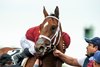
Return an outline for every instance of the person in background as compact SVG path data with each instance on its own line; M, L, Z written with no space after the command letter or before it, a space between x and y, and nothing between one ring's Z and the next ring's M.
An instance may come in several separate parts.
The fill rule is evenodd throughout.
M2 54L0 57L0 63L1 67L4 65L11 65L12 64L12 60L10 55L6 54Z
M94 54L93 58L94 57L93 67L100 67L100 51L98 51Z
M100 38L99 37L95 37L91 39L87 39L87 37L85 40L88 44L87 48L86 46L87 52L87 53L85 57L83 58L78 59L80 58L74 58L64 54L60 51L56 49L53 53L54 55L58 57L63 61L68 64L73 66L86 67L91 67L92 62L89 61L94 60L93 57L93 56L95 52L100 50Z
M23 67L19 65L14 65L11 57L9 54L2 54L0 57L0 67Z

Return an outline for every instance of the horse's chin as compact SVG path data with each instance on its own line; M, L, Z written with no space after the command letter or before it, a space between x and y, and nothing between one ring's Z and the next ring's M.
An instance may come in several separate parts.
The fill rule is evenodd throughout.
M36 55L37 57L41 57L45 55L44 54L43 52L37 52Z

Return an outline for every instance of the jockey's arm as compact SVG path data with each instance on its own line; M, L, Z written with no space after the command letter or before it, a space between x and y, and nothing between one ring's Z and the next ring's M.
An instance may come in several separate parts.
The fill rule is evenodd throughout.
M29 40L25 37L23 37L20 41L21 46L23 49L28 48L29 48L35 45L35 43Z
M28 48L30 53L33 55L34 55L35 51L34 44L35 46L35 43L27 39L26 38L25 36L24 38L22 38L20 42L21 44L21 46L23 49Z

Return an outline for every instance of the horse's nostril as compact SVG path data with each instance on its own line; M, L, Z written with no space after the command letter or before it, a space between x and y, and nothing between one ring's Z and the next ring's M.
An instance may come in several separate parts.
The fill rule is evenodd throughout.
M48 46L46 50L49 51L50 49Z
M38 52L39 51L38 48L35 48L35 51Z
M42 45L39 49L40 52L43 52L44 47Z

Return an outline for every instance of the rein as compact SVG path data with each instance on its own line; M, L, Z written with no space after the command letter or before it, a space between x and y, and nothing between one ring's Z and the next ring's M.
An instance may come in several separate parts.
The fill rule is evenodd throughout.
M60 24L59 19L53 16L48 16L44 19L51 18L53 18L57 20L58 20L58 26L56 31L54 35L50 38L44 35L40 35L39 38L44 38L50 41L50 43L49 47L51 47L51 50L48 51L51 52L52 51L57 48L55 47L59 44L61 35L60 26ZM57 39L58 37L58 41ZM53 49L52 47L53 45ZM53 41L53 42L52 43L52 41Z

